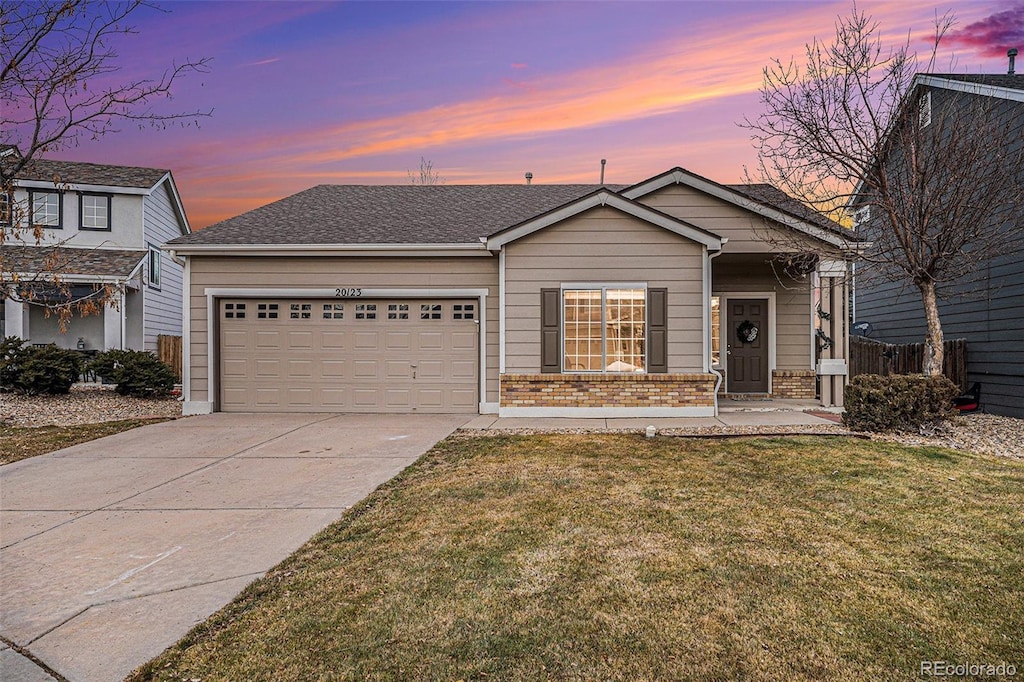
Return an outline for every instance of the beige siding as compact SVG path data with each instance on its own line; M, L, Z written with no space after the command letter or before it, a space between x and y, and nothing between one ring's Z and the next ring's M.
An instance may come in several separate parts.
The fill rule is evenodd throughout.
M190 289L191 352L191 401L210 401L207 391L208 374L207 365L210 348L205 289L227 287L264 288L284 288L293 287L326 288L343 287L420 289L433 288L484 288L488 290L486 318L487 324L486 354L487 402L498 402L498 259L494 257L420 258L363 258L245 257L233 258L192 256L191 260Z
M669 373L703 372L702 343L702 247L681 237L610 208L597 208L507 245L505 265L506 309L506 373L532 373L540 371L540 289L558 287L564 283L644 283L650 288L668 288Z
M726 255L712 261L713 265L712 292L717 295L732 292L774 292L776 299L775 337L776 341L776 366L772 369L789 370L811 369L811 291L809 278L803 281L793 281L781 275L777 276L770 266L761 261L746 260L732 263L725 260Z
M819 251L826 245L802 235L789 228L773 223L767 219L752 212L684 185L670 185L637 199L641 203L727 238L728 242L723 251L727 253L762 253L801 250L810 246Z

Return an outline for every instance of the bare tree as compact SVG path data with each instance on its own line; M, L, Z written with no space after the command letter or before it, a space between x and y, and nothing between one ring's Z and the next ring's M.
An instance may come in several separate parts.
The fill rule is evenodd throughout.
M743 122L759 152L758 177L833 217L846 208L861 210L863 234L872 242L861 257L872 274L915 287L920 293L927 325L924 372L931 375L942 374L943 336L937 300L952 286L971 276L980 263L1001 253L1007 244L1024 238L1024 225L1005 221L1009 208L1024 199L1019 173L1024 164L1024 149L1015 141L1008 117L991 97L958 98L955 104L933 108L930 92L914 81L922 65L908 42L894 48L883 47L877 21L854 8L849 16L837 18L835 37L829 45L814 41L806 46L805 65L775 60L764 70L761 91L762 114ZM933 69L939 43L954 21L947 15L936 18L933 48L924 69Z
M112 3L93 0L0 1L0 156L0 245L41 244L43 229L32 224L30 207L13 200L16 180L43 156L116 131L123 123L162 128L172 124L193 125L210 111L166 112L155 107L158 102L169 99L174 82L189 73L207 71L208 58L173 64L157 77L115 80L123 66L116 48L118 39L136 33L129 21L142 8L159 9L144 0ZM26 282L0 252L0 293L40 305L34 293L42 282L68 291L60 275L68 264L53 247L51 256L44 259L42 268ZM73 312L94 313L114 293L110 287L98 287L93 295L80 300L45 304L60 315L63 328ZM64 182L56 176L52 181L59 190Z
M418 172L414 174L412 171L407 171L410 182L415 185L440 185L445 184L446 179L433 170L433 165L431 161L421 157L420 166Z

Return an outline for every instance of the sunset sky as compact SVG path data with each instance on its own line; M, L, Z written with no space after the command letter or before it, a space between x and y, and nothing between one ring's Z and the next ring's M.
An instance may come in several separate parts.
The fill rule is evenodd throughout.
M406 184L424 156L449 183L521 183L527 170L537 183L598 182L600 158L608 159L606 181L630 184L677 165L724 183L742 182L743 168L757 162L746 132L735 124L745 116L756 118L761 70L772 57L799 56L806 41L831 38L836 15L850 12L850 2L789 1L785 2L673 1L647 2L298 2L243 1L163 2L164 13L147 10L136 15L137 35L118 47L127 73L157 75L174 60L212 57L209 73L191 75L176 87L172 108L214 110L198 127L138 130L126 125L121 131L53 155L65 159L172 169L194 230L319 183ZM925 1L857 2L880 21L893 44L910 38L924 52L937 14L951 9L959 19L936 66L939 71L1006 73L1006 48L1024 48L1024 1L930 3Z

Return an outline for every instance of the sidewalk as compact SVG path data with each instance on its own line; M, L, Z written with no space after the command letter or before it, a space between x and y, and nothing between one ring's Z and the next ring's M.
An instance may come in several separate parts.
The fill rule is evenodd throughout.
M528 429L541 430L635 431L654 426L659 432L665 430L699 430L706 433L721 430L724 434L738 429L751 430L763 427L775 431L787 427L800 427L800 431L818 425L828 432L843 428L835 419L841 412L822 407L815 401L787 400L766 400L762 401L721 401L718 417L632 418L547 418L499 417L495 415L480 415L463 426L461 430L480 431L498 431ZM818 416L827 413L833 418Z

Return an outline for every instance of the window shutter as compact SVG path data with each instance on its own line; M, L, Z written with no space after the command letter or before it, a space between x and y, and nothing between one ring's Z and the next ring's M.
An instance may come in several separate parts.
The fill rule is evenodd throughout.
M561 298L560 290L556 288L552 289L541 289L541 373L557 373L561 372L560 351L560 320Z
M652 373L668 373L667 350L667 288L648 288L647 301L648 333L647 372Z

